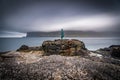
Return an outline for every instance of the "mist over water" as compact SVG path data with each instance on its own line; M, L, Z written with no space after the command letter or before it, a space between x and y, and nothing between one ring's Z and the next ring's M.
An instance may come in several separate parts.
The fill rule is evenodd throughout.
M41 46L43 42L43 41L47 40L51 40L60 39L59 37L31 37L27 38L0 38L0 52L8 51L11 50L15 50L19 48L20 46L24 44L24 45L33 46ZM120 37L65 37L65 39L76 39L80 40L84 42L87 49L92 50L96 50L100 48L109 47L111 45L120 45Z

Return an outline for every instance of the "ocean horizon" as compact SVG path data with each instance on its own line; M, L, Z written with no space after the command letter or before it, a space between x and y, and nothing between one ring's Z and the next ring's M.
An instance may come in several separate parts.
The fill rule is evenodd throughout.
M41 46L43 42L43 41L50 40L60 39L60 37L27 37L23 38L0 38L0 52L2 52L16 50L21 46L23 45L34 46ZM90 50L96 50L100 48L103 48L108 47L112 45L120 45L120 37L66 37L63 39L76 39L80 40L84 42L87 49Z

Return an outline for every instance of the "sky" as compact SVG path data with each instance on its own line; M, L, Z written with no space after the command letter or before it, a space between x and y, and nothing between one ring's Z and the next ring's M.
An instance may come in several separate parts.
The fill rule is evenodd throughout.
M27 32L40 31L48 32L53 31L58 31L62 28L65 30L71 30L90 31L96 31L100 32L104 31L119 32L120 28L120 0L0 0L0 37L5 37L5 36L9 37L13 36L14 37L18 37L25 36Z

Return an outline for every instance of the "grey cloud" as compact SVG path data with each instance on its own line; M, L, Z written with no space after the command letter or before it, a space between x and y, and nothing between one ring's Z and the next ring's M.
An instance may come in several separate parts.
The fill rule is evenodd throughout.
M1 30L13 31L24 32L28 32L33 30L37 30L41 29L41 30L46 27L46 28L50 28L50 24L56 24L61 23L67 21L71 18L73 18L77 16L81 17L85 16L89 16L93 15L100 14L104 13L109 15L110 14L114 15L119 14L120 6L120 1L118 0L1 0L0 5L0 10L1 12L0 17L2 17L1 20L0 26ZM118 26L113 28L116 30L120 27ZM37 26L36 28L34 24L38 25ZM38 28L40 29L37 29Z

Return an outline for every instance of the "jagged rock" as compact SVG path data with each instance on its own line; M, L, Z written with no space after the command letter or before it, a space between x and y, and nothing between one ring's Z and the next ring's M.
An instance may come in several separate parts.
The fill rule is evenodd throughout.
M103 51L110 51L110 48L104 47L106 48L101 48L98 50Z
M62 39L58 39L56 40L52 41L48 40L50 41L44 41L42 44L42 46L34 47L30 47L26 45L22 45L17 51L43 51L46 53L43 55L50 55L54 54L65 55L66 57L66 55L70 56L79 55L84 55L84 51L86 55L86 52L83 50L88 50L85 48L85 44L81 41L74 39L68 40L70 39L64 39L60 40Z
M56 39L58 40L50 41L44 41L42 45L43 50L44 50L47 55L54 54L70 55L77 55L75 54L82 50L86 50L85 45L83 42L75 39L69 40L70 39L66 39L60 40L62 39Z
M48 40L50 41L44 41L42 45L43 46L34 47L30 47L26 45L22 45L17 51L44 51L44 55L48 55L57 54L65 56L70 56L81 55L85 55L88 53L84 51L86 51L85 44L81 41L74 39L68 40L70 39L66 39L60 40L62 39L58 39L53 41Z
M22 45L19 49L16 50L19 51L38 51L42 50L42 47L41 46L31 47L30 47L26 45Z
M29 48L30 47L26 45L22 45L18 50L17 48L17 51L28 50Z
M112 45L108 48L110 48L110 53L112 57L120 58L120 45Z

